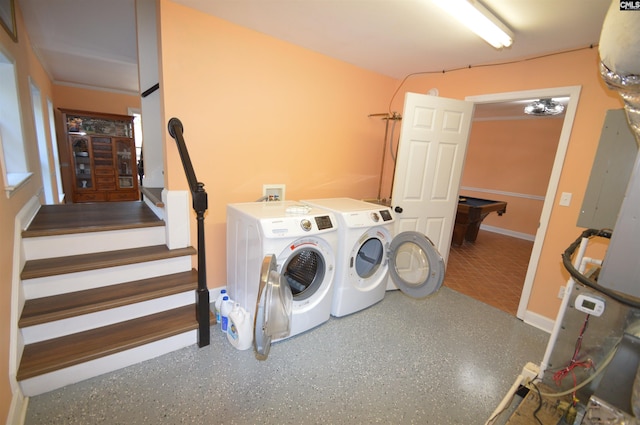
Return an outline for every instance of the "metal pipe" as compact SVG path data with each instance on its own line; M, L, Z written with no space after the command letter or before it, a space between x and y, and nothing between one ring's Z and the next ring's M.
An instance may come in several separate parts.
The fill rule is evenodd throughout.
M385 161L386 153L386 149L387 137L388 133L389 121L387 120L385 124L385 130L383 148L383 154L382 158L380 175L379 180L379 184L377 196L377 200L381 200L381 190L384 172Z
M620 3L614 0L611 3L602 27L599 45L600 63L600 70L601 76L610 89L617 91L624 102L624 106L630 126L636 138L636 142L640 145L640 39L639 22L636 13L620 10Z
M369 114L368 117L376 117L381 116L383 120L401 120L402 118L401 114L400 114L396 112L391 112L393 113L379 113Z

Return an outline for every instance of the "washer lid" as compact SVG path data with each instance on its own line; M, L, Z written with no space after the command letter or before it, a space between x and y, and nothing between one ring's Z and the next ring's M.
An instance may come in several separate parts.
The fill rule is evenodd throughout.
M283 338L290 334L293 296L291 290L284 277L277 272L277 264L275 255L266 255L263 260L260 276L260 283L255 313L254 330L254 345L256 356L259 360L266 360L269 352L272 339Z
M389 250L389 272L392 280L402 292L413 298L421 298L432 294L440 288L444 280L445 268L443 259L429 238L421 233L413 231L399 233L392 241Z

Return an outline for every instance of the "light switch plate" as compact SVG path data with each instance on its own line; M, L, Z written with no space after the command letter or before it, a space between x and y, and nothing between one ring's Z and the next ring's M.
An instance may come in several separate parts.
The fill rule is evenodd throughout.
M573 193L563 192L560 199L559 205L564 206L569 206L571 202L572 194Z

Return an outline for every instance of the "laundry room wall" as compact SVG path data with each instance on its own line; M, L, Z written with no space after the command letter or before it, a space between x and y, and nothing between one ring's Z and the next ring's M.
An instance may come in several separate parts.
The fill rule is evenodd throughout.
M440 71L416 76L407 80L393 101L392 108L401 110L405 91L425 93L432 88L438 88L440 96L461 99L472 96L570 86L581 86L579 101L557 190L545 239L543 243L527 310L531 317L537 317L542 321L555 319L560 303L557 297L559 287L565 285L569 276L562 265L560 255L579 235L584 230L576 226L579 210L582 203L605 116L607 110L622 108L623 104L617 93L607 89L599 75L599 58L597 48L585 48L574 51L491 66L472 67L450 72ZM568 192L573 194L570 206L566 207L557 205L562 192Z
M461 195L507 202L507 213L500 216L491 213L482 224L513 236L534 240L537 229L564 119L554 118L533 118L474 121L471 129L466 159L461 182Z
M124 115L128 114L128 108L141 108L141 103L140 96L136 93L127 94L126 93L102 90L95 90L58 84L53 84L53 92L56 108L70 109L118 114Z
M263 184L285 184L287 200L343 196L361 198L376 197L382 153L384 122L367 115L387 110L389 100L398 83L395 79L377 74L247 29L167 0L161 0L159 9L160 47L160 83L164 118L178 117L184 125L184 135L198 180L203 182L209 196L209 207L205 220L208 286L212 288L226 284L226 204L253 201L261 197ZM186 190L187 184L174 141L165 133L167 189ZM195 240L195 223L192 227L192 240Z
M16 340L16 312L19 307L19 295L14 291L18 286L21 259L19 253L21 248L15 245L15 235L20 233L22 223L15 219L34 197L42 197L43 190L42 171L40 161L30 85L34 85L39 89L45 123L49 120L46 100L53 99L52 84L47 73L32 50L29 36L24 29L22 15L19 5L15 1L17 41L13 41L4 29L0 27L0 49L3 72L10 62L15 74L16 93L18 98L20 121L9 124L3 121L3 135L12 134L16 131L21 131L26 169L24 170L34 174L20 185L12 189L3 188L3 194L0 198L0 234L2 238L0 249L0 333L0 416L1 423L14 423L20 416L20 407L25 401L16 389L15 373L17 361L14 357ZM11 85L3 80L3 94L6 95ZM9 152L16 147L5 144L3 149ZM46 135L47 146L54 142ZM8 184L2 176L3 185ZM5 169L4 172L19 171Z

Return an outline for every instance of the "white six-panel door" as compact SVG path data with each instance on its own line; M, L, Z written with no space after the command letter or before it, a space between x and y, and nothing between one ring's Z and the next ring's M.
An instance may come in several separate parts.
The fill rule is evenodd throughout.
M392 195L392 204L396 213L395 234L405 231L418 231L430 238L442 256L446 264L450 247L457 206L460 181L463 168L474 104L470 102L412 93L406 93Z

